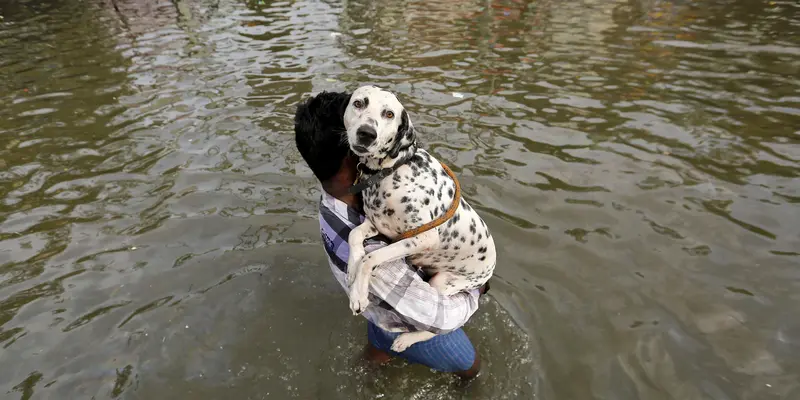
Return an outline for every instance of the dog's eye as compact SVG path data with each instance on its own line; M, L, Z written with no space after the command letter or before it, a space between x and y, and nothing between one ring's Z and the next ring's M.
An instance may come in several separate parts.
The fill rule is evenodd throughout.
M385 113L385 117L388 119L392 119L394 117L394 113L391 111L386 111Z
M360 100L356 100L353 102L353 106L358 109L362 108L363 106L363 102Z

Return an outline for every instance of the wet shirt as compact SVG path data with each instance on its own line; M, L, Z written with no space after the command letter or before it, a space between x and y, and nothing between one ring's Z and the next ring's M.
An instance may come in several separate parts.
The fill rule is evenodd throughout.
M479 302L479 291L475 289L467 293L462 292L451 296L442 295L425 281L425 274L408 264L405 258L381 264L374 269L370 282L369 306L362 314L370 321L386 331L395 332L404 332L424 330L439 334L453 331L461 327L477 310ZM323 191L319 206L319 217L322 240L334 276L345 291L349 291L347 285L347 263L349 256L349 246L347 240L351 230L362 223L365 217L345 203ZM387 243L373 238L365 242L366 253L385 247Z

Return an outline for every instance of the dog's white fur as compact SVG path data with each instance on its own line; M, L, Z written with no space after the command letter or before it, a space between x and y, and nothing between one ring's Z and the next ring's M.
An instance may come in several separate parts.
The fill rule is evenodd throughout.
M416 266L424 268L427 273L436 275L428 283L445 296L480 287L491 277L495 266L496 254L494 242L484 222L463 197L454 216L442 225L414 237L397 241L365 256L363 241L380 233L393 240L404 232L418 227L444 214L450 206L454 195L454 183L437 160L424 150L417 147L415 130L404 108L394 94L373 86L363 86L354 91L344 114L344 122L350 147L364 165L373 170L392 167L403 159L411 157L407 163L399 167L390 175L362 192L366 219L363 224L353 229L349 237L350 255L348 262L348 282L350 286L350 306L355 315L361 312L368 306L369 279L373 268L382 263L407 257ZM413 344L434 337L435 333L419 331L399 335L391 346L394 351L401 352ZM363 137L365 127L374 129L376 136L371 143Z

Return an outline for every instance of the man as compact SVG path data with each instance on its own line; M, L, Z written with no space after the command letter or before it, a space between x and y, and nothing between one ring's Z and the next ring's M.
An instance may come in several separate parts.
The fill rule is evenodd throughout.
M480 358L461 327L477 310L479 297L486 291L486 287L466 293L444 296L428 284L425 275L402 260L385 263L374 269L370 284L370 306L362 313L368 320L368 342L365 353L368 359L382 364L393 356L399 356L413 363L420 363L438 371L451 372L466 380L477 376L480 369ZM300 153L322 186L319 215L321 234L332 272L344 290L348 291L346 275L349 252L348 238L351 230L364 221L360 196L348 193L357 175L357 159L350 151L344 133L343 115L350 98L349 94L324 92L299 105L295 117L296 144ZM402 332L425 330L438 334L432 339L414 344L400 354L390 349L394 339ZM365 249L368 253L386 245L388 240L382 237L367 239Z

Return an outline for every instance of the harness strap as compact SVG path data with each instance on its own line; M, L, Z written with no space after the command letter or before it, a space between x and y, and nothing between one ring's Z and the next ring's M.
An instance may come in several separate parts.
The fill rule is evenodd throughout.
M349 189L350 194L357 194L370 187L378 183L382 180L387 177L401 166L407 164L412 157L408 156L388 168L384 168L376 172L369 169L359 163L358 168L358 174L356 180ZM371 176L362 182L361 178L364 173L364 169L370 170Z
M454 181L455 189L453 199L449 208L444 214L433 220L419 227L402 233L395 239L396 241L412 237L418 235L441 225L451 218L452 218L458 208L461 197L461 189L460 184L455 175L448 166L441 162L440 162L447 175Z
M444 214L433 220L417 228L402 233L394 240L400 240L412 237L418 235L441 225L451 218L457 210L461 199L461 189L460 184L455 175L449 167L440 161L440 163L447 175L453 180L455 187L454 195L449 208ZM410 156L400 162L396 163L393 167L381 169L364 181L361 181L361 176L363 172L360 168L356 182L349 188L350 193L355 194L359 193L365 189L374 185L387 177L402 165L406 164L410 160Z

